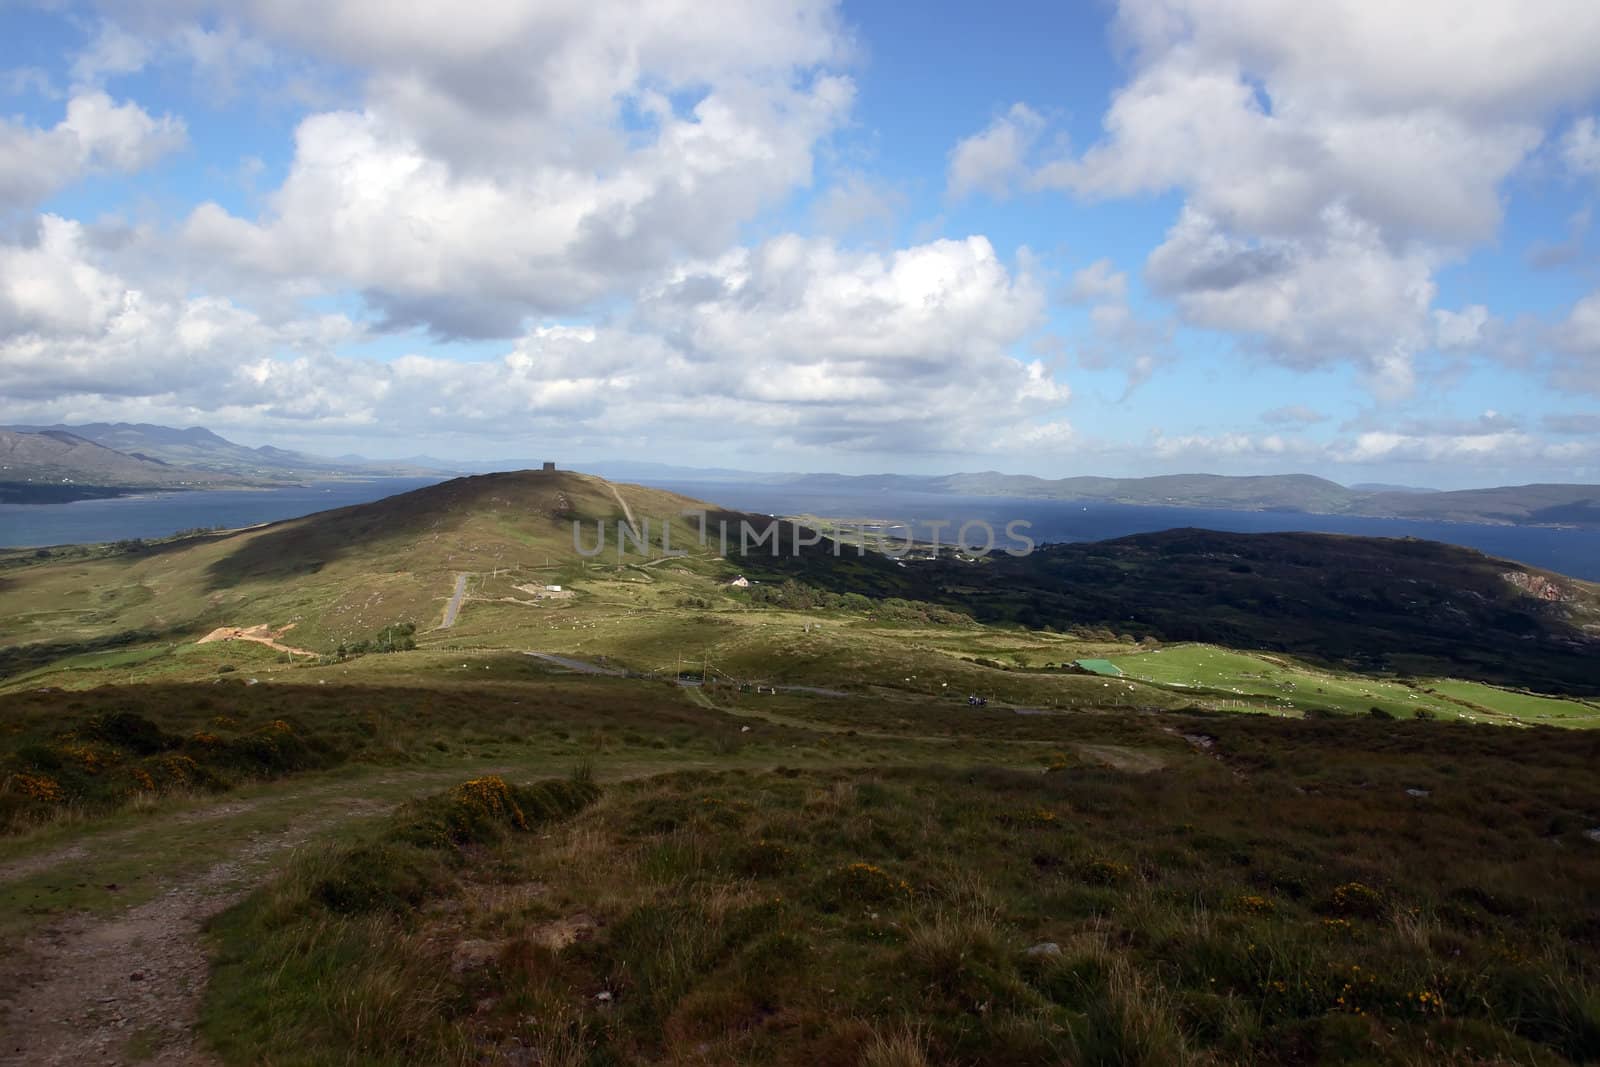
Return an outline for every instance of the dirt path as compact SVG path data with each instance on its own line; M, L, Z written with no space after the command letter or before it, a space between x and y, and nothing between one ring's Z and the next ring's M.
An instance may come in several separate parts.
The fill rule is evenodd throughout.
M452 628L456 623L462 603L465 597L470 573L457 573L452 595L445 607L442 621L436 629L445 629Z
M631 508L614 483L606 482L607 486L617 502L622 509L629 526L634 532L636 536L642 536Z
M302 656L315 657L318 653L283 644L280 639L295 625L291 623L276 630L264 623L249 627L222 627L214 630L198 640L197 645L218 641L244 641L261 644L276 651Z
M65 917L26 940L8 965L0 1017L0 1064L61 1065L148 1063L173 1067L214 1063L197 1045L194 1029L209 967L201 930L208 919L243 897L253 883L252 877L270 856L303 842L326 821L307 820L285 832L260 834L226 861L109 920L80 914Z

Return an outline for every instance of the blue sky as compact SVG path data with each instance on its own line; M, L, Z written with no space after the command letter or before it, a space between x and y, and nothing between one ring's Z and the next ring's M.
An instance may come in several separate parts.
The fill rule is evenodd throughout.
M450 4L393 7L373 0L132 0L119 4L8 3L0 16L0 421L122 420L204 425L242 441L381 456L625 458L770 469L940 471L987 468L1046 475L1309 471L1343 480L1455 486L1532 481L1600 481L1600 260L1592 216L1600 191L1600 9L1588 1L1420 3L1136 0L1115 4L900 5L761 0L731 13L694 5L485 1L466 19Z

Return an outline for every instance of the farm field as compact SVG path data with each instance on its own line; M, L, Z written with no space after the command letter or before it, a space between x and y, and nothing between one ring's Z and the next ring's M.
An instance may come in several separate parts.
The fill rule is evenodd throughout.
M1181 645L1112 658L1127 677L1165 686L1271 699L1268 708L1287 713L1297 710L1316 709L1348 714L1365 714L1376 708L1393 717L1416 717L1418 712L1436 717L1578 726L1600 725L1600 708L1583 702L1522 694L1485 685L1452 680L1420 679L1409 683L1319 670L1285 657L1251 654L1205 645Z

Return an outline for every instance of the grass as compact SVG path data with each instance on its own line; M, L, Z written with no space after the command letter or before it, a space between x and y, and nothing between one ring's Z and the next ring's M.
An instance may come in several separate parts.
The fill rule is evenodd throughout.
M1209 645L1178 645L1116 657L1112 660L1129 678L1194 692L1199 696L1233 701L1242 708L1257 705L1269 711L1316 710L1344 714L1370 714L1375 707L1393 718L1414 718L1419 711L1438 717L1585 727L1600 725L1600 707L1577 700L1564 700L1452 679L1397 680L1313 667L1288 657L1246 653Z
M1148 1064L1225 1062L1566 1063L1598 1058L1600 735L1546 727L1595 725L1595 704L1435 676L1444 629L1413 650L1404 635L1433 586L1324 582L1316 546L1294 538L1245 543L1194 534L1057 553L1041 565L1050 583L1116 570L1145 585L1159 578L1151 544L1191 569L1165 627L1216 571L1271 576L1261 596L1230 591L1205 625L1252 643L1287 610L1295 655L1156 641L1151 618L1129 623L1118 583L1012 586L973 563L920 571L848 559L751 569L755 593L725 586L732 564L703 553L664 562L579 561L570 550L569 517L620 511L603 483L569 476L451 483L454 505L418 520L410 501L121 553L12 561L0 576L0 779L0 943L12 943L71 911L110 912L241 857L240 878L275 872L213 929L218 965L205 1007L205 1033L228 1062L362 1063ZM252 644L192 642L213 625L295 624L286 641L325 652L397 622L417 623L417 651L298 661ZM1320 615L1293 598L1321 582L1314 595L1348 612L1379 596L1386 654L1334 627L1335 654L1311 664ZM1460 560L1434 546L1351 546L1432 574L1460 574ZM561 653L651 677L574 676L521 650ZM458 625L431 631L458 572L472 574ZM1521 612L1493 565L1478 560L1466 576ZM1463 652L1466 674L1496 677L1505 649ZM624 487L637 513L673 513L676 499ZM1128 677L1086 677L1062 665L1109 657ZM1098 625L1051 631L1074 596ZM573 597L527 603L524 583L563 585ZM193 772L157 782L152 770L180 757ZM286 863L261 842L306 841ZM844 692L761 691L774 683Z
M20 936L65 911L118 909L275 833L313 842L214 929L219 963L206 1007L206 1032L228 1062L461 1063L532 1056L534 1062L946 1063L1393 1062L1576 1062L1592 1052L1600 875L1596 734L1439 722L1277 718L1107 709L1024 716L904 689L832 698L554 674L524 657L431 650L290 670L282 678L343 680L329 685L217 681L0 695L0 719L18 739L135 709L165 734L181 736L225 712L244 732L292 712L344 761L279 781L247 776L222 798L191 790L97 814L75 809L0 845L0 868L65 851L56 861L0 881L0 940ZM508 784L561 776L574 768L602 783L603 796L583 809L542 807ZM951 635L939 661L976 651ZM523 813L529 833L503 817L507 801ZM1055 677L1022 664L998 675ZM449 787L480 780L467 798Z
M1394 681L1313 668L1284 657L1256 655L1208 645L1178 645L1113 658L1113 662L1130 678L1195 692L1197 696L1233 701L1241 705L1288 712L1315 709L1346 714L1367 714L1374 706L1393 716L1410 719L1418 708L1453 719L1464 712L1462 708Z
M224 960L204 1010L229 1060L246 1063L294 1047L305 1062L688 1062L789 1063L1580 1062L1600 1055L1600 954L1591 907L1600 891L1600 849L1582 836L1583 813L1598 810L1590 744L1574 752L1558 734L1436 723L1302 723L1217 716L1178 724L1209 735L1226 762L1201 758L1152 776L1073 764L1052 773L958 765L675 773L612 783L596 805L540 835L492 834L456 850L408 908L343 915L317 903L317 886L338 863L313 855L268 885L217 929ZM1405 794L1405 782L1430 790L1422 802Z
M1562 700L1544 696L1451 679L1432 679L1422 684L1426 692L1447 698L1479 714L1487 713L1507 717L1519 722L1564 726L1592 726L1600 723L1600 704L1590 701Z

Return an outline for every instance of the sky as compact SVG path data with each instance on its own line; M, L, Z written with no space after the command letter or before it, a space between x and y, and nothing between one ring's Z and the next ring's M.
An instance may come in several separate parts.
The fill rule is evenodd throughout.
M582 2L329 0L0 1L0 424L118 421L204 426L241 442L376 457L623 459L759 470L927 473L990 469L1046 476L1309 472L1342 480L1442 487L1600 479L1600 5L1588 0L1123 0L1119 3Z

